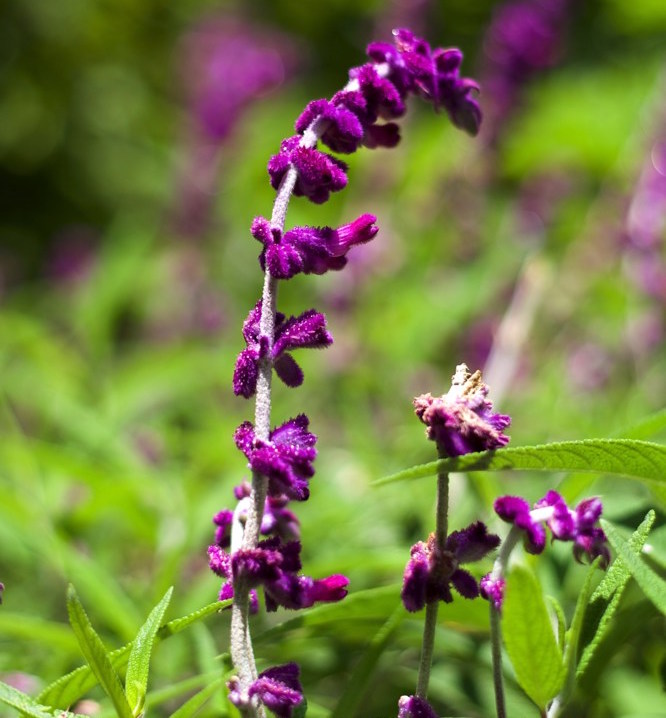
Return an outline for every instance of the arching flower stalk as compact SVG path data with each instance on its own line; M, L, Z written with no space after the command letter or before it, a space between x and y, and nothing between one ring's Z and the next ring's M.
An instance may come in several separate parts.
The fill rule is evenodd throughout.
M370 148L395 146L400 139L396 120L405 113L407 95L416 95L445 110L454 124L472 134L477 134L482 116L475 95L478 88L474 81L460 76L462 53L457 49L434 49L407 29L394 30L394 43L372 43L367 50L369 62L350 71L348 84L331 98L311 101L296 122L296 135L285 139L268 164L270 182L277 192L270 219L256 217L250 232L263 246L258 260L265 273L262 297L245 322L243 333L247 346L238 357L233 381L235 394L248 398L255 396L255 423L243 422L234 435L237 447L246 455L253 481L235 490L240 503L234 512L226 510L216 514L216 544L209 549L211 569L225 580L219 597L233 598L231 625L231 656L237 675L232 679L230 697L245 717L265 716L265 706L280 716L291 716L301 694L296 664L279 666L257 674L249 628L249 614L258 607L257 588L263 588L267 609L307 607L318 601L338 601L346 595L347 578L339 575L317 580L300 575L298 522L286 503L307 500L314 467L316 436L309 432L309 419L302 414L271 430L271 393L273 368L286 386L295 387L303 383L303 373L290 352L302 348L324 348L332 342L324 316L312 309L290 319L277 312L278 283L301 274L319 274L344 268L349 250L374 238L378 230L375 217L367 213L340 227L285 227L287 209L291 196L302 196L317 204L327 201L331 193L342 190L347 184L347 164L317 147L320 142L338 154L350 154L363 145Z

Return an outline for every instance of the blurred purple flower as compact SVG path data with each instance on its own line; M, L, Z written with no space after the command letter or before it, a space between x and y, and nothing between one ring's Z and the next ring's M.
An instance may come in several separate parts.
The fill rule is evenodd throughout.
M183 39L181 64L183 85L187 93L187 102L191 123L185 143L184 167L178 180L178 189L174 221L177 230L186 236L199 236L208 228L212 203L215 196L220 170L220 147L227 139L252 103L279 87L291 73L295 65L295 53L290 39L274 30L263 29L246 21L225 16L205 18L194 26Z
M433 603L441 600L448 603L452 602L451 586L461 595L469 599L476 598L479 594L479 587L476 580L469 572L460 568L460 564L478 561L499 545L500 540L497 535L489 534L485 525L481 522L477 522L462 530L453 532L448 536L443 550L438 546L435 534L431 534L426 542L419 542L412 547L410 559L405 570L401 595L403 603L408 611L414 612L420 610L428 603Z
M510 439L501 432L510 425L510 416L492 413L492 403L487 399L488 387L483 383L480 370L471 375L465 363L457 367L449 392L441 397L433 397L430 393L414 398L415 413L426 426L426 436L436 442L439 452L443 455L451 457L503 447Z
M524 87L535 76L556 65L563 53L563 39L568 10L568 0L514 0L498 6L495 10L484 40L484 48L486 57L482 80L489 113L487 126L490 143L495 142L502 127L519 105Z

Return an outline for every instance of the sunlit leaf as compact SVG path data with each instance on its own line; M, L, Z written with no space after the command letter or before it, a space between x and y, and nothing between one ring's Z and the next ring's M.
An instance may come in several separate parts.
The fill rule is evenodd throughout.
M125 690L127 701L132 708L133 716L138 716L142 712L147 688L150 660L155 639L173 592L172 586L151 612L146 621L141 627L132 644L128 661L125 684Z
M666 482L666 446L649 442L619 439L595 439L590 440L561 442L527 447L514 447L444 459L413 467L373 482L377 485L432 476L442 472L462 472L514 470L545 471L585 471L607 474L614 474L661 483Z
M508 576L501 625L505 646L520 685L530 697L542 710L559 691L565 678L565 670L562 653L557 643L540 586L532 573L525 568L515 567Z
M100 638L94 630L80 602L73 586L69 584L67 596L67 607L71 625L76 636L83 654L98 681L113 703L119 718L133 718L132 712L127 702L120 679L113 666L109 655Z

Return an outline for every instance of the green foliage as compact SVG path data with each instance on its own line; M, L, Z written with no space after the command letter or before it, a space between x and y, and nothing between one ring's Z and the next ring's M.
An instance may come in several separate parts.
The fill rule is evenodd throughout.
M68 587L67 605L70 623L79 643L82 652L96 678L113 703L119 718L132 718L133 714L125 696L120 679L112 664L110 657L100 638L93 628L82 606L73 586Z
M649 567L635 551L629 542L623 540L617 530L607 521L602 520L602 525L612 547L622 559L624 564L644 593L662 613L666 615L666 581Z
M585 471L610 474L614 473L651 482L663 483L666 479L666 446L649 442L619 439L602 439L553 443L539 446L508 448L440 460L408 469L376 481L377 485L432 476L442 472L458 472L522 470L553 472L558 471Z
M577 677L582 675L611 625L612 620L616 613L623 593L631 574L621 556L618 556L607 570L606 574L594 591L590 599L590 608L596 609L600 606L602 611L594 628L594 635L585 647L577 666ZM655 519L655 513L650 511L630 538L628 544L629 549L636 555L640 553Z
M181 709L205 718L238 714L213 687L228 677L221 658L228 649L228 611L213 601L220 586L204 560L215 511L233 504L232 490L248 473L231 435L253 410L229 389L233 363L243 344L240 327L261 289L257 246L247 231L254 215L269 215L273 195L264 168L308 100L335 92L395 3L337 1L306 14L299 3L130 0L5 0L0 27L4 61L0 158L0 295L0 579L6 586L0 614L0 681L35 675L43 682L2 708L13 713L76 711L81 697L99 701L103 717L115 711L88 664L79 668L80 650L63 610L66 585L74 583L117 676L124 676L138 628L170 586L176 586L169 610L181 618L159 626L151 656L146 715L164 718ZM396 150L362 151L350 157L349 188L321 207L296 199L289 209L288 225L339 225L366 211L377 214L381 233L370 245L352 250L350 272L296 278L280 287L280 309L289 315L311 306L325 311L336 344L326 352L298 352L307 380L297 392L275 384L274 423L305 410L320 441L311 499L297 509L302 525L304 573L317 577L340 572L350 576L350 596L340 604L255 617L253 628L262 667L298 660L312 718L330 716L343 694L359 715L395 716L397 696L413 692L421 637L420 617L406 615L392 623L409 546L432 531L433 483L396 481L375 492L368 487L378 478L411 466L430 475L443 465L468 475L452 477L452 528L493 519L492 502L502 492L538 499L552 486L572 500L598 493L617 535L614 562L584 611L575 689L562 715L646 716L662 699L659 680L665 645L661 592L666 556L664 463L666 354L650 332L663 321L663 308L637 286L623 237L632 194L663 122L664 2L597 0L573 8L560 64L528 83L495 146L455 131L429 108L411 107ZM198 22L208 28L236 15L286 35L300 75L248 109L215 158L217 177L203 189L209 224L197 237L185 237L173 219L206 173L190 182L188 171L202 169L189 99L201 80L183 56ZM444 393L457 362L481 367L512 302L528 285L533 315L510 333L518 360L495 408L512 416L512 448L439 465L409 407L414 393ZM493 706L486 603L456 599L441 611L431 696L447 715L491 716ZM486 28L498 2L430 4L421 20L431 43L462 47L465 76L482 76ZM581 615L577 603L589 579L557 541L532 566L563 630ZM80 240L91 252L87 269L66 279L54 272L59 255ZM529 715L532 707L510 674L506 689L510 715ZM523 282L532 258L542 270L532 284ZM645 523L627 537L654 506L654 531ZM485 86L480 99L489 119L491 90ZM628 442L576 441L611 436Z
M29 696L13 687L0 681L0 701L6 705L18 711L23 715L33 718L55 718L83 718L72 712L51 709L45 706L40 705Z
M173 592L173 587L170 587L162 599L151 612L146 621L141 627L131 646L125 680L125 692L128 704L132 707L132 711L135 718L143 712L143 706L147 689L150 660L156 636L169 603Z
M539 583L531 571L517 566L511 570L507 579L506 594L502 609L502 628L504 643L520 685L534 702L543 710L559 691L565 678L566 672L561 649L557 642Z

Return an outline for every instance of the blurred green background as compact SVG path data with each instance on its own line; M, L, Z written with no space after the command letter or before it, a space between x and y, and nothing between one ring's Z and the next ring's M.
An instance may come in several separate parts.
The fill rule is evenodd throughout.
M206 568L214 512L233 505L232 488L246 476L245 460L232 444L233 429L254 413L252 404L233 396L231 378L244 318L262 290L257 245L248 232L254 215L269 215L274 195L265 168L307 101L339 90L371 39L389 40L392 25L410 25L436 46L457 45L465 52L464 75L492 78L487 33L500 4L484 0L385 2L258 0L239 2L128 0L4 0L0 15L0 579L6 587L0 618L0 674L33 692L82 662L66 625L65 588L72 581L109 648L127 642L169 585L176 585L170 618L215 600L220 583ZM371 245L358 248L345 272L296 278L280 287L279 308L289 315L313 307L326 312L335 343L329 350L298 355L307 379L298 391L275 384L274 422L305 411L320 441L311 501L299 507L307 575L349 574L352 591L388 586L365 614L275 628L291 614L257 617L258 652L263 664L298 660L313 717L328 715L376 632L395 608L409 546L433 529L434 484L426 480L372 490L371 480L436 457L410 407L414 394L445 392L457 362L483 367L494 345L488 376L499 410L512 415L512 445L614 435L665 404L666 366L663 337L666 284L646 289L640 261L645 255L627 240L629 214L656 143L666 141L666 5L660 0L590 0L565 9L557 59L517 85L509 115L493 115L491 92L480 97L490 120L478 139L464 136L429 106L413 100L396 150L361 151L350 158L349 187L322 207L293 200L287 224L342 224L367 211L377 215L380 233ZM663 620L637 590L624 597L621 616L566 716L665 716L666 636ZM442 611L431 697L444 715L491 716L493 712L486 604L459 600ZM422 618L417 614L400 623L371 677L359 716L395 716L398 696L413 692ZM221 614L158 649L151 686L156 690L221 668L229 618ZM499 492L521 493L534 501L563 478L524 475L457 477L452 486L452 528L480 517L494 525L490 505ZM565 484L569 496L601 494L607 518L634 529L650 505L659 509L654 544L665 548L665 498L627 480L589 477ZM558 545L537 563L546 589L571 611L585 571ZM218 99L231 97L239 55L225 56L225 46L243 35L263 52L265 76L234 105L216 107ZM511 716L537 714L509 684ZM153 704L152 715L167 715L186 699L183 693ZM650 267L665 263L663 225ZM221 696L201 715L225 715Z

